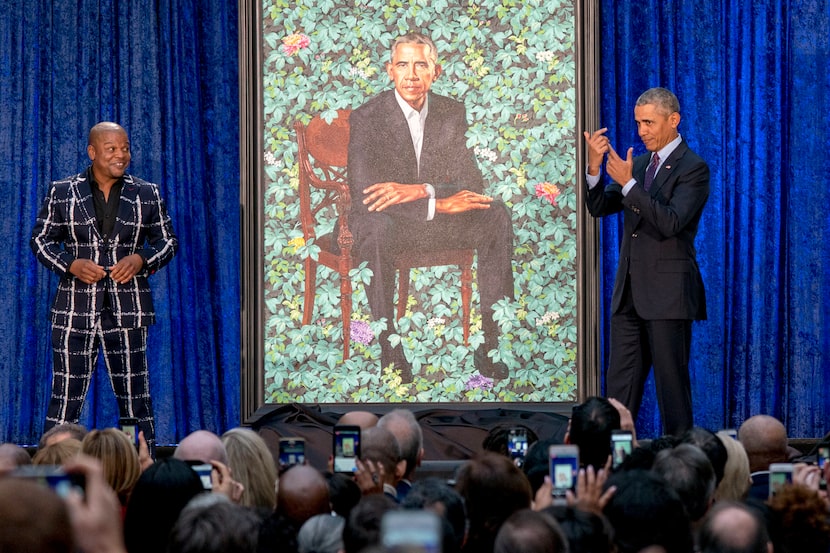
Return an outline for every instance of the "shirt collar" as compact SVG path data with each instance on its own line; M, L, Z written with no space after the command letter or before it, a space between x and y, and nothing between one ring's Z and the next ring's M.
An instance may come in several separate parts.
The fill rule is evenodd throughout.
M678 136L667 144L660 150L656 152L659 157L661 163L665 162L674 150L679 146L682 141L682 137L678 133Z
M420 112L416 110L403 99L396 89L394 92L396 100L404 115L407 120L412 112L418 113L419 115L422 127L427 116L428 112L428 103L429 95L425 99L424 104Z

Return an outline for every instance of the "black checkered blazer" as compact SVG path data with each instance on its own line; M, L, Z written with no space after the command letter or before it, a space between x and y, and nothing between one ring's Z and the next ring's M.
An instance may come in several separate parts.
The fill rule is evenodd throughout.
M109 294L111 308L119 326L125 328L146 326L155 323L155 314L147 277L169 262L177 250L178 242L172 228L171 221L156 185L125 174L120 198L119 209L110 240L105 241L97 229L95 211L90 185L85 172L69 178L52 183L37 218L30 244L40 262L62 277L52 306L51 319L54 326L70 328L93 328L104 303L105 294ZM107 277L94 284L85 284L69 272L69 267L76 258L87 258L106 268L113 266L119 259L135 253L142 255L146 266L129 282L120 284Z

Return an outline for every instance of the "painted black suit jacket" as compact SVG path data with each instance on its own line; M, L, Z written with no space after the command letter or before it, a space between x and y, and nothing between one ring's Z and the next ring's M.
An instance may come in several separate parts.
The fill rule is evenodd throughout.
M106 242L98 231L91 187L85 172L63 180L53 182L39 212L32 234L30 245L40 262L61 277L52 307L51 318L53 325L68 328L93 328L104 303L104 296L109 294L110 306L119 327L132 328L153 324L156 318L147 277L168 263L175 254L178 244L170 219L156 185L129 175L124 175L118 213L110 239ZM75 259L85 258L105 267L112 267L119 259L138 252L145 260L145 267L126 284L120 284L107 277L94 284L86 284L69 272L69 267Z
M624 228L621 242L619 262L612 299L612 313L619 309L626 279L629 278L634 305L639 316L646 320L667 319L701 320L706 318L705 290L696 258L694 242L703 209L708 199L710 188L710 175L707 163L692 151L684 140L661 165L649 192L642 185L650 158L650 153L634 158L633 177L637 182L624 198L619 184L614 183L604 187L600 184L587 190L586 203L589 211L595 218L624 210Z
M472 153L466 146L467 121L464 104L430 92L421 153L420 175L407 122L392 89L372 98L351 113L348 173L352 199L353 217L371 214L362 202L364 187L381 182L396 182L406 184L428 183L434 186L437 199L446 198L462 190L483 193L483 180ZM393 206L383 211L389 215L423 221L427 219L428 200L424 199Z

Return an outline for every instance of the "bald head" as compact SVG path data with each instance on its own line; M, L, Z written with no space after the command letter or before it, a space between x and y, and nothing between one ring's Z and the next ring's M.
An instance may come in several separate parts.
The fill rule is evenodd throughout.
M116 123L112 122L100 122L92 127L89 132L88 139L88 145L95 145L101 136L107 133L113 132L126 134L125 129Z
M298 528L307 520L315 515L331 513L328 487L325 477L316 469L308 465L295 465L280 476L277 494L277 512L294 522Z
M785 427L780 421L773 417L766 415L756 415L746 420L739 429L738 438L746 451L749 460L751 472L768 470L769 464L788 461L788 439Z
M366 411L361 411L358 410L352 411L346 413L341 416L337 423L339 425L352 425L359 426L363 430L376 426L379 420L376 414Z
M203 430L198 430L183 438L174 452L173 457L179 460L186 461L197 461L203 463L210 463L210 461L218 461L227 465L228 461L226 449L219 436L211 432Z
M701 530L700 539L700 548L702 553L713 553L727 551L738 553L767 553L770 546L769 539L765 526L758 517L751 512L746 506L738 503L724 502L712 509Z
M23 448L15 444L9 443L0 444L0 467L17 468L15 467L32 464L32 459L28 452Z
M423 435L421 427L412 412L406 409L395 409L384 415L378 420L378 427L385 429L392 433L397 440L400 447L402 457L406 462L405 478L409 479L416 467L420 465L423 454Z

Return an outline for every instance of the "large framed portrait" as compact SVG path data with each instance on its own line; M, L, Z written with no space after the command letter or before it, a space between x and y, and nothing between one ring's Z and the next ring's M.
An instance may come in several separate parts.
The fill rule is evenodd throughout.
M240 31L242 255L242 414L247 417L265 405L295 403L326 404L402 403L439 404L517 403L547 407L571 404L599 391L597 229L582 207L582 130L596 126L597 8L595 1L558 0L453 2L449 1L331 0L240 0ZM325 266L326 252L342 253L342 199L338 193L303 182L297 133L314 125L349 130L345 115L395 85L386 69L394 39L411 30L433 39L441 72L430 91L463 103L468 127L463 139L483 177L485 194L505 204L512 220L513 299L503 297L492 306L499 333L499 347L489 354L510 369L507 378L490 378L477 370L473 354L483 343L479 258L471 257L469 297L464 296L461 264L407 267L405 286L396 289L394 320L376 319L368 305L367 287L374 275L363 258L354 256L349 267ZM382 366L379 337L386 328L413 366L411 383L392 368ZM303 221L310 202L317 227L310 234ZM343 294L351 301L344 309Z

